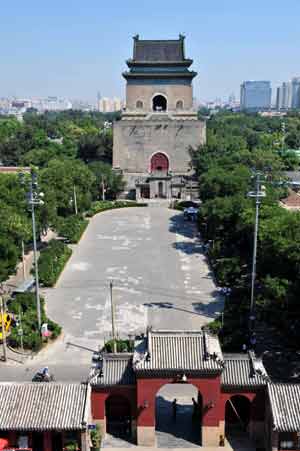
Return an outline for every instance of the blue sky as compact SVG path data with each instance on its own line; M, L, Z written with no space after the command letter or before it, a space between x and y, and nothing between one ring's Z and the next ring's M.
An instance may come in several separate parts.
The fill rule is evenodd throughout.
M193 68L200 73L195 82L195 96L202 100L227 97L232 91L238 96L240 82L246 79L270 79L274 86L300 73L300 0L252 0L248 1L238 0L105 0L14 0L2 1L0 11L0 96L41 96L54 95L95 100L98 90L104 96L124 96L124 83L120 73L125 67L125 59L132 55L132 36L139 33L141 38L151 39L177 38L179 33L185 33L187 55L195 60Z

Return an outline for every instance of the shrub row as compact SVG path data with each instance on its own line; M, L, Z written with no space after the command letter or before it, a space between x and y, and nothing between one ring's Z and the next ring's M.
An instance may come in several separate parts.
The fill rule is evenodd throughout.
M38 330L36 300L34 293L24 293L18 294L13 299L8 302L8 310L15 315L21 315L21 322L23 333L23 345L25 349L29 349L37 352L42 347L42 339ZM54 339L61 333L61 328L59 325L47 318L44 307L45 303L43 298L41 298L41 315L42 323L48 323L48 330L52 332L51 338ZM19 327L13 327L11 334L8 339L10 345L14 347L21 347L21 337L19 334Z
M66 218L62 218L58 221L56 225L56 229L59 235L63 238L69 243L77 243L80 239L88 224L88 220L82 218L77 216L70 216Z
M56 282L66 263L70 257L72 252L70 248L66 244L61 241L55 240L51 240L48 245L45 249L41 251L39 261L39 273L40 281L44 286L49 287L53 286Z
M127 352L133 352L133 342L129 340L117 339L116 340L116 345L117 351L118 353ZM103 350L108 353L113 353L114 347L114 341L115 340L111 339L104 344Z
M104 211L117 208L134 207L144 207L148 205L145 203L138 203L134 201L122 201L118 200L116 201L97 201L92 204L91 208L87 211L87 216L91 217L96 214L101 212Z

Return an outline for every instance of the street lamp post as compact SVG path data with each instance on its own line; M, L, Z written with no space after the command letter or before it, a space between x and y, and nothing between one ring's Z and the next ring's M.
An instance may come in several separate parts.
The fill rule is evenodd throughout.
M253 253L252 266L251 289L250 314L249 321L249 325L250 333L253 333L255 320L255 300L254 295L255 287L256 271L257 249L258 228L259 222L259 207L261 203L261 199L266 196L265 190L261 185L261 175L258 171L256 174L255 191L248 192L248 197L255 198L256 202L255 201L256 208L255 219L254 238Z
M32 219L32 224L33 246L34 255L35 277L35 290L36 294L37 316L38 325L39 333L41 330L41 310L39 288L39 280L38 265L37 250L36 229L35 210L35 206L42 205L45 203L41 198L45 195L38 191L37 176L32 170L31 175L29 182L29 191L27 197ZM25 184L24 174L21 173L21 183Z

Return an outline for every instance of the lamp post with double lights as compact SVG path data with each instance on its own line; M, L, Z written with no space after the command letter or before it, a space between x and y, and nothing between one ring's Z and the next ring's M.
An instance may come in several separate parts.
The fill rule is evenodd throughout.
M251 296L250 307L249 326L251 337L254 331L255 317L255 286L256 272L257 250L258 227L259 225L259 208L261 203L261 199L265 197L266 195L264 186L262 186L261 173L257 172L255 176L255 190L247 193L248 197L255 198L256 202L255 203L256 208L255 217L254 240L253 249L252 269L251 286Z
M35 277L35 289L36 297L37 315L38 329L41 334L41 310L39 288L39 278L38 267L37 248L36 231L35 208L36 206L40 206L44 204L43 198L45 193L40 192L38 188L37 175L32 169L31 171L30 176L27 180L25 173L20 173L20 180L23 185L26 185L28 182L28 187L29 189L26 196L28 203L30 212L31 210L32 224L33 246L34 255Z

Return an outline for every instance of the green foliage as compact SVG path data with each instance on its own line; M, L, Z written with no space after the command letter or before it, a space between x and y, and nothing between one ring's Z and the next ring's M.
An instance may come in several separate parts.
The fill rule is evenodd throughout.
M299 164L293 153L282 150L282 141L281 122L276 118L265 118L255 115L220 113L208 121L208 137L207 144L197 151L191 151L193 164L199 176L200 195L203 202L199 212L199 226L203 237L209 244L208 256L219 284L223 286L230 286L232 291L225 304L225 324L221 335L225 348L238 349L244 340L243 331L247 330L248 324L252 258L255 215L255 201L247 197L247 193L254 189L254 181L251 177L254 168L263 171L267 197L263 199L260 209L260 224L258 237L256 298L257 318L263 318L268 323L280 325L280 318L285 318L282 328L295 324L300 317L300 305L298 300L300 293L300 214L288 211L279 206L279 201L285 190L279 182L284 180L281 171ZM287 119L288 132L298 133L295 124L300 125L300 116ZM219 324L212 323L211 328L217 332Z
M65 244L61 241L55 240L51 240L46 248L41 251L39 261L39 275L41 284L45 286L49 287L53 286L56 282L66 263L70 257L72 252L70 248Z
M71 441L64 446L63 450L66 451L78 451L80 450L78 442L74 440Z
M8 301L8 310L15 315L21 314L23 334L23 345L25 349L29 349L37 352L42 347L42 340L38 329L36 303L36 298L34 293L26 293L22 294L17 294L14 299ZM54 339L61 333L61 327L46 317L44 306L44 299L41 297L41 311L42 323L48 323L48 328L52 333L51 338ZM20 335L18 333L18 328L13 326L11 335L9 337L9 343L14 347L20 347L21 343Z
M74 213L74 186L75 188L78 211L82 212L90 207L92 199L92 188L95 182L95 177L93 174L83 162L75 160L51 160L46 168L41 171L40 178L41 189L45 192L45 202L44 207L39 209L41 212L45 211L53 222L56 216L61 216L65 217Z
M92 204L91 208L87 211L87 216L91 217L98 213L108 210L114 209L116 208L137 207L143 207L148 205L144 203L139 203L132 201L97 201Z
M82 135L79 140L78 157L87 163L94 161L101 161L111 163L112 159L112 147L113 143L112 138L112 134L110 130L105 130L100 134Z
M116 198L119 193L123 191L125 184L122 174L113 171L110 165L100 161L89 164L89 168L93 173L95 177L94 194L93 198L101 199L103 194L103 190L104 188L105 198L111 200Z
M211 334L218 335L220 332L222 328L222 323L219 318L209 323L208 324L207 326Z
M66 218L60 218L56 225L56 229L59 235L65 239L70 243L77 243L80 239L88 224L88 220L84 219L79 216L70 216Z
M124 352L132 352L133 350L133 344L131 341L127 340L116 339L117 348L117 352L121 353ZM104 344L104 351L108 353L113 353L114 351L114 340L110 340Z
M90 435L93 448L93 451L100 451L101 439L101 434L100 427L97 423L95 430L91 430L91 431Z

